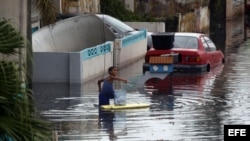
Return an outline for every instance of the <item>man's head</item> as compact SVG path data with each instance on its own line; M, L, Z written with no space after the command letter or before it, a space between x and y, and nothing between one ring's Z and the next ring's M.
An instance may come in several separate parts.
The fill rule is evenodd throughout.
M111 76L112 75L116 76L117 72L117 68L113 66L111 67L109 67L108 72Z

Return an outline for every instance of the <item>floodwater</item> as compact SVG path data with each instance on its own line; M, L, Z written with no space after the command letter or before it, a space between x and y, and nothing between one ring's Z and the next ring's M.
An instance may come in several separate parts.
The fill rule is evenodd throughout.
M161 84L161 80L151 80L155 83L146 82L146 88L142 90L137 90L137 84L143 76L142 73L142 64L144 60L142 59L126 67L119 70L119 76L129 79L127 84L118 84L119 87L127 90L127 103L150 103L150 108L100 112L98 108L95 106L98 102L97 81L94 80L83 85L53 84L34 84L33 87L37 107L42 116L53 123L53 129L56 133L59 141L109 140L188 140L221 141L224 137L224 125L233 124L246 124L250 125L250 94L249 89L250 81L250 39L237 46L224 50L226 62L222 67L214 68L209 73L199 74L173 74L168 84L166 81Z

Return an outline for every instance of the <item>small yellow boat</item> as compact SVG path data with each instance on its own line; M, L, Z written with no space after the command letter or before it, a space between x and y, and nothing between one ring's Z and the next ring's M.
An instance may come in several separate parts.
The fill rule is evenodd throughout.
M102 104L101 109L109 110L113 110L128 109L142 108L146 108L150 106L150 104L142 103L130 103L132 104L120 105L113 105L115 104L107 105L103 105Z

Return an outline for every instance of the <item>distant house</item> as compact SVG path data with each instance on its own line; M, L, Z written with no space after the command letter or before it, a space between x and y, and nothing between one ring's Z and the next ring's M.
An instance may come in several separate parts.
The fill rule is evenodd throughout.
M122 1L126 8L134 12L139 14L143 14L147 13L156 18L160 18L168 16L173 16L177 13L186 13L192 11L194 11L195 8L198 8L202 6L208 6L210 0L167 0L169 1L163 0L119 0Z
M100 13L100 0L53 0L58 13L74 13L72 14L81 13ZM33 5L31 7L31 14L32 28L32 32L34 32L39 29L40 29L41 24L40 21L40 14L38 10L36 8L34 4L34 0L31 0Z

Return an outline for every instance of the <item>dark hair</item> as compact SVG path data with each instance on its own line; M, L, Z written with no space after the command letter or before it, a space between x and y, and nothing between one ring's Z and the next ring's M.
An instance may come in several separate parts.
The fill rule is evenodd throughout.
M111 71L115 68L117 68L113 66L108 68L108 73L110 74Z

